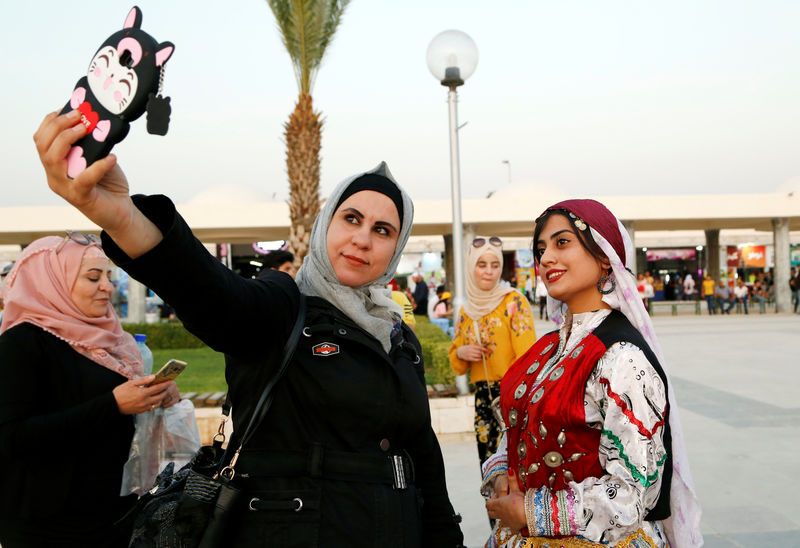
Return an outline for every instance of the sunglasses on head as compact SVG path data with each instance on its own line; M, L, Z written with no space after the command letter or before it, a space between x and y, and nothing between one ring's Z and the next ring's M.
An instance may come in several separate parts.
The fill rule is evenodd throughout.
M89 245L93 243L101 245L101 241L98 236L91 234L87 234L77 231L66 231L66 235L55 251L57 253L64 247L69 240L73 241L81 245Z
M487 243L487 239L482 237L477 237L472 242L472 247L479 248L483 246ZM499 237L493 236L488 239L488 243L496 247L502 247L502 241Z

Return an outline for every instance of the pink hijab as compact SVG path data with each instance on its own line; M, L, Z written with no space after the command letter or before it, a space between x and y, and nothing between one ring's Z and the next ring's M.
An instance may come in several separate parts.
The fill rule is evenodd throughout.
M33 324L67 342L74 350L100 365L131 379L141 376L143 369L143 362L133 337L124 331L110 303L104 316L90 317L83 314L74 303L71 297L72 288L78 277L84 255L91 247L97 248L102 254L102 248L97 244L82 245L69 239L57 253L56 248L65 240L60 237L50 236L36 240L23 251L6 280L5 307L0 333L24 322Z

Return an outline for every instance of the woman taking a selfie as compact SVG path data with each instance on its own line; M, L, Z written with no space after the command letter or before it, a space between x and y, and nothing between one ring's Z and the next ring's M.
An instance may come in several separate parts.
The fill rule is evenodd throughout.
M142 371L142 359L133 337L124 331L111 305L110 263L95 238L72 232L65 237L43 237L25 248L7 279L6 308L0 331L0 484L0 544L5 548L40 546L71 546L127 547L129 531L113 525L133 503L136 497L120 497L123 469L128 456L134 429L133 415L179 402L179 396L174 381L148 387L154 376L138 378Z
M95 163L73 181L66 176L66 157L71 143L80 135L76 116L50 114L34 136L50 187L103 229L103 244L112 260L171 304L186 327L214 349L226 353L226 374L233 411L234 437L244 428L266 383L276 371L284 344L298 315L301 292L307 296L304 328L284 376L272 393L273 405L241 455L235 481L250 502L225 540L228 546L377 547L460 547L463 538L447 494L441 450L432 430L419 343L411 330L400 321L402 312L387 288L411 229L414 205L384 167L350 178L336 187L313 224L309 253L295 280L281 271L266 271L256 281L241 278L208 253L165 196L130 197L126 180L112 155ZM208 314L209 301L216 313Z
M484 467L484 493L491 497L486 504L490 516L501 521L487 547L539 547L555 540L562 548L593 546L679 548L701 546L700 511L694 492L673 392L663 368L663 355L631 274L626 269L635 253L627 232L606 207L593 200L568 200L551 206L537 219L534 234L535 257L548 290L548 313L561 328L541 338L507 373L501 385L501 410L508 429L498 452Z

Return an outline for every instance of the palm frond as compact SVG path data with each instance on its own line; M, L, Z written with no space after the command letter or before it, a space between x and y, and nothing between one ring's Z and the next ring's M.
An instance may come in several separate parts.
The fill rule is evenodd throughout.
M330 44L341 20L342 15L350 0L266 0L274 15L284 43L292 62L300 93L310 94L314 79L324 57L325 51Z

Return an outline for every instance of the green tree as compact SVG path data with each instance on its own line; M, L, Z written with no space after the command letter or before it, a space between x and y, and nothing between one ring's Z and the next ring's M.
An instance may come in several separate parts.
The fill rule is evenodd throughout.
M298 84L299 96L294 110L284 128L284 135L287 149L286 160L290 191L289 198L290 222L289 245L296 258L296 266L300 265L308 251L310 235L313 222L320 209L319 185L321 134L323 123L320 112L314 112L311 90L327 48L331 42L349 0L267 0L276 20L286 48L290 56Z

